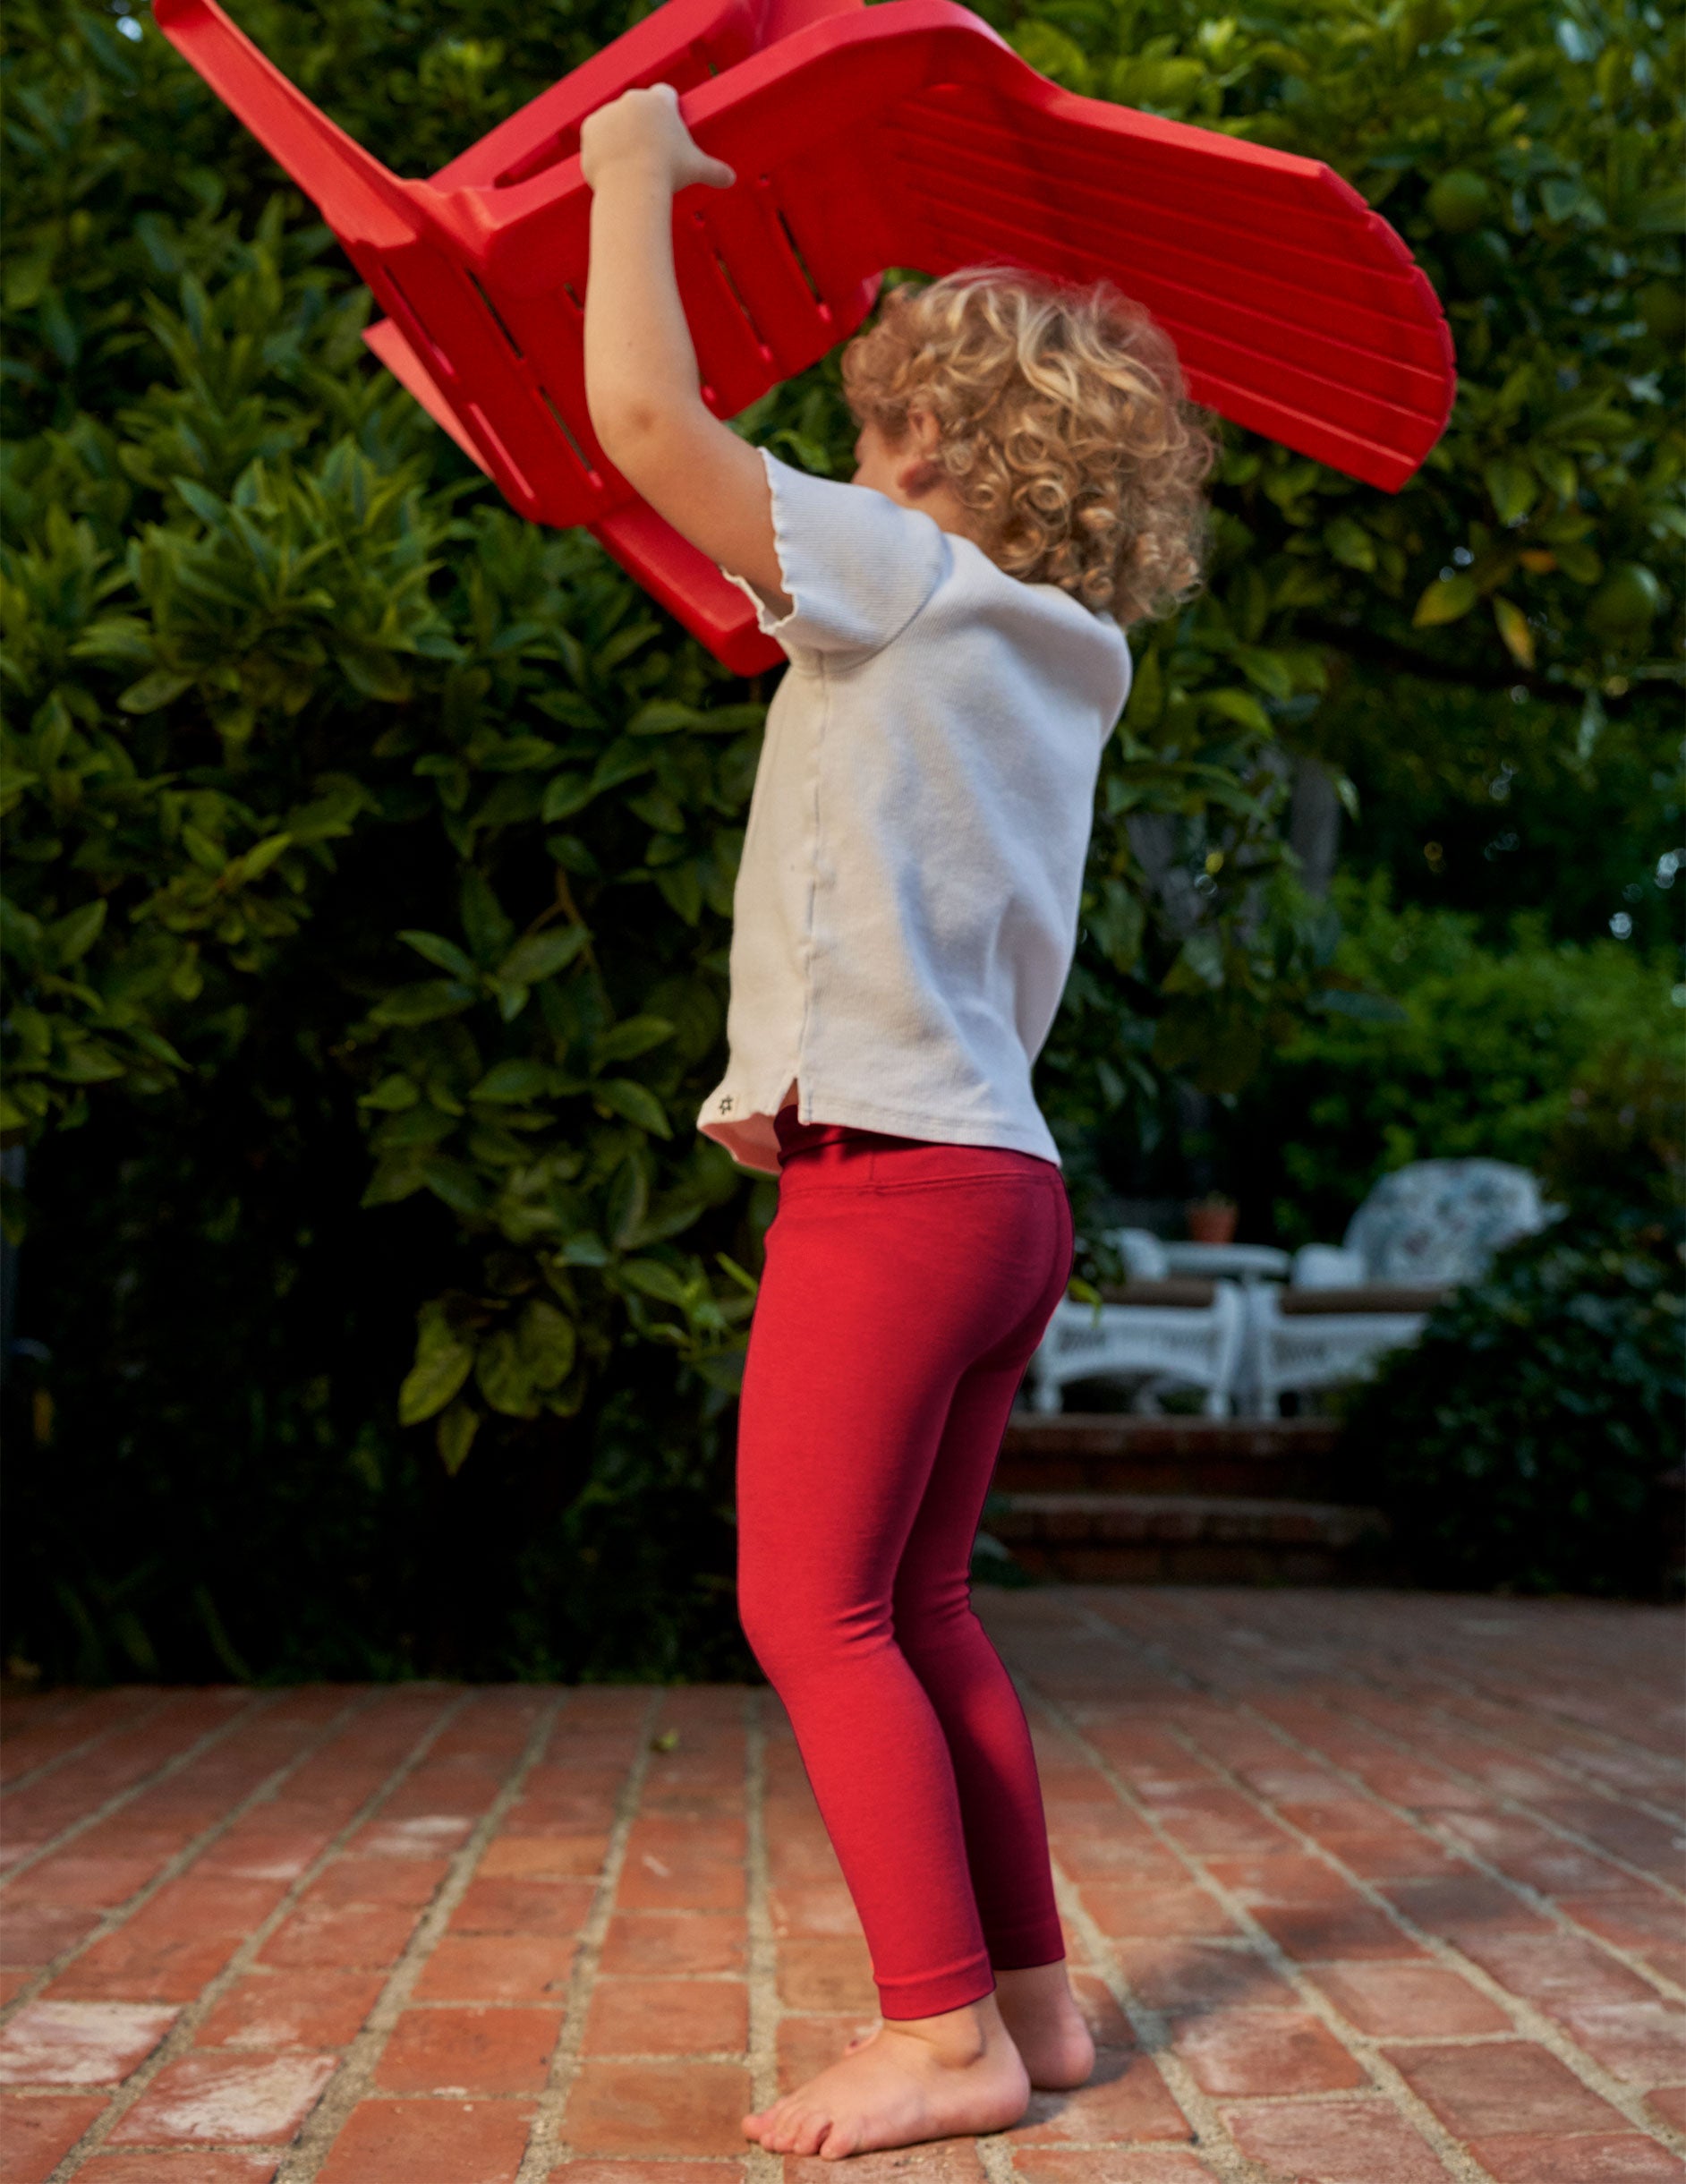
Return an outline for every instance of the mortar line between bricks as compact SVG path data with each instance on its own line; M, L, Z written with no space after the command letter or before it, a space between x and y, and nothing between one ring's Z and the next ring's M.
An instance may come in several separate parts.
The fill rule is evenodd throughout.
M1538 2006L1507 1991L1475 1961L1401 1911L1373 1882L1353 1872L1316 1838L1282 1815L1271 1801L1247 1785L1228 1764L1202 1748L1197 1735L1172 1724L1167 1733L1243 1799L1341 1877L1398 1929L1444 1966L1468 1979L1503 2011L1522 2035L1546 2048L1575 2076L1642 2131L1677 2154L1686 2151L1686 2136L1646 2114L1644 2094L1628 2086L1589 2056ZM1359 1777L1287 1731L1248 1702L1233 1696L1221 1700L1230 1710L1265 1729L1287 1748L1327 1767L1400 1822L1460 1855L1466 1862L1521 1898L1555 1912L1548 1898L1498 1873L1455 1839L1442 1841L1408 1811L1371 1790ZM1356 2052L1362 2045L1375 2054L1376 2067L1400 2086L1415 2120L1429 2112L1371 2038L1354 2030L1342 2043ZM1206 1884L1244 1924L1262 1936L1264 1951L1279 1969L1290 1961L1272 1937L1215 1881L1202 1874ZM1321 1991L1295 1975L1293 1984L1314 1997L1318 2012L1334 2026L1344 2022ZM1111 1627L1104 1617L1093 1616L1093 1624L1103 1632ZM1560 1915L1559 1923L1579 1934L1572 1922ZM1079 1608L1078 1615L1088 1620L1093 1611Z
M767 1735L764 1712L769 1702L766 1693L753 1689L745 1693L746 1749L746 1826L748 2049L754 2111L758 2113L778 2097L778 2033L783 2011L777 1984L777 1951L770 1899L770 1864L765 1807ZM747 2184L780 2184L784 2172L784 2157L746 2139L745 2156Z
M251 1809L270 1797L297 1765L333 1733L328 1727L294 1758L270 1772L229 1810L190 1838L150 1879L117 1906L112 1907L89 1933L60 1952L0 2009L0 2028L7 2025L79 1958L119 1931L171 1881L180 1877L216 1841ZM333 1718L336 1723L371 1702L359 1699Z
M1422 1703L1426 1711L1461 1732L1500 1751L1512 1752L1562 1776L1565 1780L1618 1804L1633 1805L1670 1826L1679 1825L1680 1814L1661 1804L1624 1794L1557 1756L1540 1753L1520 1736L1507 1736L1492 1723L1480 1723L1453 1711L1447 1702L1447 1694L1521 1717L1546 1730L1560 1726L1573 1726L1581 1736L1596 1736L1655 1761L1658 1754L1613 1732L1597 1731L1585 1725L1563 1722L1549 1715L1537 1716L1512 1701L1497 1698L1478 1685L1438 1664L1428 1668L1417 1662L1396 1663L1385 1653L1380 1662L1374 1652L1362 1658L1362 1685L1395 1702L1411 1697L1407 1677L1412 1674L1437 1686L1440 1696ZM1265 1646L1281 1649L1282 1639L1268 1624L1239 1617L1234 1619L1260 1637Z
M1361 1776L1281 1727L1264 1711L1244 1701L1237 1702L1249 1714L1303 1756L1313 1757L1390 1813L1460 1857L1536 1911L1622 1961L1668 1999L1686 1999L1686 1991L1576 1921L1548 1895L1503 1872L1441 1822L1418 1819L1410 1808L1396 1804L1370 1787ZM1641 1878L1668 1902L1681 1902L1675 1891L1571 1830L1554 1828L1552 1831L1630 1876ZM1524 1817L1545 1825L1525 1807L1486 1792L1476 1777L1461 1778L1496 1804L1512 1807ZM1402 1740L1372 1729L1403 1757L1414 1758L1410 1746ZM1442 1771L1459 1780L1459 1770L1443 1767Z
M1018 2184L1013 2164L1011 2143L1005 2134L997 2133L977 2137L973 2141L981 2168L989 2184Z
M515 2184L542 2184L568 2150L559 2133L563 2113L578 2069L587 2016L629 1839L650 1765L652 1733L668 1694L664 1689L654 1692L641 1719L636 1752L621 1787L596 1889L576 1946L561 2034L552 2052L545 2087L539 2099ZM291 2178L278 2177L275 2184L294 2184Z
M1502 1700L1494 1696L1491 1703L1502 1703L1537 1720L1542 1728L1561 1726L1591 1736L1600 1736L1652 1761L1661 1757L1678 1758L1675 1745L1663 1747L1591 1721L1584 1721L1579 1715L1561 1708L1547 1708L1540 1703L1537 1688L1519 1683L1515 1689L1505 1686ZM1351 1668L1350 1661L1374 1659L1374 1642L1368 1652L1356 1647L1349 1626L1326 1623L1323 1627L1339 1649L1344 1667L1356 1685L1376 1680L1367 1668ZM1133 1623L1115 1623L1117 1636L1129 1636L1145 1652L1166 1659L1164 1649L1140 1634ZM1199 1630L1199 1617L1183 1617L1174 1625L1181 1633L1192 1627ZM1445 1683L1451 1677L1449 1669L1438 1667L1432 1672ZM1267 1622L1264 1630L1269 1634L1269 1642L1283 1642ZM1263 1617L1263 1610L1256 1604L1254 1617Z
M1618 1788L1596 1773L1584 1770L1572 1761L1540 1752L1520 1737L1507 1733L1497 1725L1459 1713L1443 1700L1431 1710L1439 1719L1489 1744L1500 1751L1516 1754L1533 1764L1555 1771L1569 1784L1605 1800L1646 1813L1665 1825L1679 1826L1681 1814L1660 1802ZM1498 1707L1502 1702L1472 1689L1454 1693L1475 1704Z
M1487 1863L1472 1847L1373 1789L1361 1775L1287 1730L1249 1699L1181 1668L1169 1650L1133 1631L1126 1631L1083 1605L1074 1611L1119 1645L1131 1644L1159 1667L1171 1681L1219 1704L1242 1711L1290 1747L1337 1776L1394 1819L1469 1864L1566 1930L1588 1941L1625 1966L1669 2000L1682 2000L1683 1990L1627 1951L1578 1924L1552 1899ZM1572 1831L1559 1827L1549 1830L1624 1873L1643 1878L1649 1887L1672 1900L1668 1887ZM1426 1763L1406 1741L1365 1722L1367 1733L1416 1765ZM1465 1781L1494 1805L1507 1803L1471 1776ZM1546 1821L1520 1806L1522 1815L1545 1828ZM1456 1780L1458 1771L1437 1762L1441 1772ZM1319 1702L1339 1719L1341 1708L1333 1702Z
M72 1746L10 1779L0 1781L0 1821L4 1821L5 1802L74 1761L84 1757L120 1734L132 1734L143 1729L167 1708L170 1694L161 1692L152 1705L132 1719L118 1719L93 1732Z
M1686 1894L1598 1844L1595 1839L1532 1807L1527 1798L1494 1790L1470 1771L1433 1753L1418 1753L1391 1730L1358 1708L1324 1702L1330 1711L1361 1722L1368 1733L1420 1763L1431 1765L1452 1779L1475 1787L1494 1805L1529 1820L1532 1823L1594 1855L1678 1903L1686 1903ZM1679 1827L1681 1816L1592 1781L1581 1783L1579 1779L1562 1770L1567 1778L1619 1807L1646 1809L1669 1827ZM1474 1725L1456 1716L1444 1717L1468 1735L1501 1751L1509 1748L1477 1730ZM1552 1764L1524 1747L1518 1747L1536 1764ZM1436 1705L1425 1705L1424 1711L1437 1714L1443 1711Z
M1686 2133L1655 2120L1646 2112L1644 2092L1627 2085L1585 2052L1537 2003L1513 1994L1452 1943L1422 1927L1365 1878L1351 1872L1335 1854L1281 1815L1268 1800L1251 1789L1225 1765L1200 1750L1197 1738L1179 1737L1232 1788L1339 1873L1402 1932L1429 1951L1435 1958L1475 1984L1508 2015L1521 2034L1547 2049L1579 2078L1628 2119L1635 2127L1678 2154L1686 2154ZM1469 1861L1491 1880L1505 1879L1473 1856ZM1284 1743L1311 1757L1311 1749L1283 1735ZM1538 1893L1517 1884L1507 1884L1525 1898ZM1566 1919L1562 1922L1579 1936L1581 1931ZM1554 1908L1547 1898L1537 1898L1542 1907ZM1254 1717L1268 1725L1268 1716Z
M1517 1817L1604 1863L1679 1909L1686 1909L1686 1893L1660 1876L1635 1864L1587 1833L1534 1808L1525 1798L1489 1789L1478 1777L1445 1761L1435 1759L1430 1762L1454 1781L1480 1791L1490 1804L1511 1817ZM1409 1753L1409 1746L1358 1716L1372 1735L1384 1736L1401 1753ZM1622 1808L1638 1809L1639 1803L1612 1793L1609 1801ZM1664 1824L1678 1830L1682 1823L1678 1814L1665 1818ZM1651 1817L1663 1819L1662 1814L1652 1813Z
M1678 1753L1598 1722L1587 1720L1571 1711L1552 1705L1525 1685L1520 1685L1512 1689L1499 1686L1504 1693L1501 1698L1476 1685L1469 1687L1494 1704L1503 1704L1524 1718L1537 1720L1542 1727L1568 1728L1579 1735L1600 1739L1616 1748L1654 1761L1662 1758L1678 1762ZM1455 1688L1466 1681L1446 1668L1435 1671L1443 1680Z
M1053 1877L1058 1907L1082 1940L1088 1966L1101 1978L1125 2017L1143 2052L1150 2056L1190 2127L1195 2148L1222 2184L1273 2184L1267 2169L1244 2154L1230 2137L1213 2097L1199 2086L1188 2066L1172 2045L1169 2015L1150 2006L1136 1994L1101 1928L1084 1903L1081 1889L1060 1870L1056 1851ZM1061 1708L1028 1678L1014 1676L1027 1711L1034 1706L1058 1727L1064 1736L1094 1763L1086 1742ZM1119 1786L1103 1767L1100 1770L1117 1796Z
M1080 1888L1056 1872L1055 1890L1060 1910L1083 1941L1088 1967L1103 1981L1125 2016L1140 2047L1152 2060L1190 2127L1192 2148L1223 2184L1273 2184L1269 2171L1241 2151L1228 2131L1213 2097L1205 2093L1171 2043L1170 2021L1166 2014L1141 2001L1117 1965L1101 1929L1083 1904ZM992 2144L1010 2151L1010 2140L1002 2134Z
M1144 1824L1251 1940L1256 1953L1269 1965L1360 2067L1373 2092L1387 2099L1432 2149L1460 2184L1492 2184L1488 2174L1418 2095L1372 2039L1353 2027L1253 1916L1248 1907L1206 1871L1205 1858L1181 1847L1065 1711L1039 1691L1039 1701L1102 1776L1125 1809ZM1151 2050L1163 2072L1171 2047L1167 2013L1145 2012L1157 2022L1162 2046ZM1260 2166L1239 2172L1268 2184L1268 2170ZM1098 1926L1090 1931L1106 1947ZM1215 2104L1210 2104L1214 2124L1218 2121Z
M277 2169L272 2184L308 2184L316 2177L356 2103L369 2091L373 2075L413 1985L443 1933L493 1833L517 1796L547 1744L565 1699L558 1693L535 1723L513 1769L465 1841L450 1860L447 1873L418 1921L379 1996ZM473 1694L464 1691L337 1841L333 1855L351 1832L380 1807L420 1762L443 1730L471 1705Z
M1491 1721L1482 1721L1453 1711L1450 1702L1454 1699L1527 1722L1544 1733L1571 1731L1576 1736L1612 1748L1618 1756L1631 1754L1654 1763L1665 1756L1653 1748L1600 1727L1530 1706L1511 1693L1494 1691L1438 1662L1428 1669L1410 1663L1411 1671L1427 1678L1441 1690L1433 1710L1457 1727L1503 1749L1515 1751L1621 1803L1625 1796L1595 1773L1583 1773L1574 1761L1554 1754L1543 1753L1520 1736ZM1678 1812L1634 1798L1670 1825L1678 1821ZM1686 1784L1686 1773L1675 1761L1676 1771Z
M1666 1826L1678 1826L1681 1815L1659 1803L1612 1786L1596 1774L1583 1771L1566 1758L1541 1751L1492 1723L1481 1721L1454 1710L1444 1691L1438 1698L1418 1702L1426 1717L1501 1754L1516 1756L1534 1767L1556 1776L1563 1785L1621 1807L1643 1811ZM1451 1695L1496 1707L1500 1702L1485 1697L1478 1690L1451 1685ZM1556 1824L1532 1812L1525 1796L1517 1801L1541 1825ZM1401 1693L1384 1690L1383 1694L1400 1703ZM1450 1769L1451 1763L1431 1756L1433 1764Z
M276 1925L315 1870L311 1867L292 1885L270 1915L235 1949L227 1965L176 2017L165 2038L125 2080L52 2171L47 2184L62 2184L103 2144L112 2129L166 2066L190 2047L195 2029ZM375 1701L372 1693L347 1702L283 1767L277 1769L170 1864L183 1872L216 1840L231 1830L248 1812L272 1799L281 1786ZM175 1874L166 1873L144 1892L149 1897Z
M283 1694L279 1690L254 1696L222 1723L210 1729L153 1770L64 1828L55 1836L9 1868L0 1879L2 1891L38 1864L117 1813L146 1792L175 1775L229 1736L276 1705Z

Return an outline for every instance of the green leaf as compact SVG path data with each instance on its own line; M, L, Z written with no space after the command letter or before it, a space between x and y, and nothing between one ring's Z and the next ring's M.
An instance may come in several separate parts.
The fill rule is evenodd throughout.
M140 678L120 694L117 702L123 711L135 714L142 714L160 709L180 695L193 684L193 677L159 669Z
M544 1096L549 1088L553 1072L548 1065L530 1059L510 1059L496 1063L471 1090L469 1098L484 1103L517 1105Z
M226 861L220 846L192 823L185 823L182 830L182 840L193 862L202 869L214 875L220 876L226 868Z
M541 823L548 824L557 823L573 815L590 802L597 792L589 777L574 773L562 773L555 776L547 783L541 810Z
M655 764L655 754L645 741L642 743L623 737L611 745L600 759L591 778L590 792L593 796L649 771Z
M447 1475L455 1476L467 1457L480 1425L479 1414L469 1403L454 1402L439 1418L436 1431L436 1446Z
M694 926L699 921L703 901L702 881L694 859L659 870L655 874L657 887L670 908L689 926Z
M1333 558L1342 566L1367 573L1374 570L1376 565L1375 544L1370 533L1359 524L1350 516L1341 516L1325 526L1324 536L1324 543Z
M1634 224L1638 233L1677 235L1686 231L1686 185L1672 181L1664 187L1647 195L1637 209Z
M63 1060L51 1073L65 1082L84 1085L110 1081L122 1078L126 1072L123 1061L101 1042L92 1039L79 1039L65 1049Z
M573 1323L562 1311L545 1299L532 1299L524 1307L515 1334L524 1365L534 1386L546 1390L559 1386L573 1369L576 1352L576 1336Z
M1232 656L1251 681L1269 697L1284 702L1294 695L1295 687L1294 677L1287 661L1281 653L1260 646L1238 646Z
M621 1277L629 1287L657 1301L682 1307L685 1300L686 1284L673 1268L663 1262L650 1258L635 1258L625 1262L620 1270Z
M515 931L513 922L505 913L483 873L471 866L463 875L460 901L463 927L477 962L492 963L507 949Z
M480 1392L491 1408L506 1415L530 1418L538 1415L540 1406L535 1399L533 1379L524 1360L513 1331L500 1327L480 1345L475 1362L475 1378Z
M232 862L228 869L230 884L248 884L262 875L293 846L292 838L284 831L268 836Z
M566 966L578 954L588 938L586 928L576 924L551 927L518 941L498 967L496 977L502 985L526 986L536 985Z
M1264 735L1273 732L1270 719L1257 697L1250 692L1237 687L1201 693L1203 701L1209 710L1241 726Z
M422 1177L427 1188L453 1211L470 1216L483 1216L489 1209L491 1196L479 1173L462 1161L435 1154L422 1164Z
M609 1062L634 1059L673 1037L675 1026L660 1016L640 1014L624 1019L594 1040L592 1048L592 1069L599 1069Z
M360 1200L361 1206L367 1208L399 1202L413 1195L425 1186L420 1164L411 1152L398 1157L379 1161Z
M1156 725L1162 715L1165 697L1164 678L1157 649L1149 649L1136 667L1124 717L1134 730L1145 731Z
M1534 668L1536 657L1534 635L1523 612L1509 600L1495 593L1492 601L1495 620L1501 637L1511 656L1522 669L1530 670Z
M1469 575L1460 573L1449 578L1438 579L1427 586L1420 597L1413 617L1413 627L1428 627L1449 623L1461 618L1477 602L1480 595L1477 586Z
M398 1415L401 1425L414 1425L439 1412L456 1395L473 1367L475 1352L471 1344L459 1339L446 1342L419 1358L401 1385L398 1399Z
M1164 982L1166 992L1187 992L1207 988L1214 991L1223 986L1225 969L1222 935L1210 928L1199 930L1185 938L1174 964Z
M370 1011L371 1021L387 1026L414 1026L462 1013L474 1000L473 991L464 984L443 980L430 980L404 985L387 994Z
M383 1154L397 1148L437 1144L452 1135L456 1127L456 1118L438 1109L430 1103L422 1102L390 1115L375 1130L373 1142Z
M511 772L531 770L547 766L558 757L558 746L547 739L533 736L510 738L478 757L477 764L483 769L495 772Z
M1573 582L1587 586L1597 584L1603 576L1605 565L1601 557L1594 548L1580 541L1565 541L1557 544L1554 550L1559 569Z
M105 926L107 907L105 898L97 898L47 926L45 936L54 964L61 970L80 960L88 951Z
M388 1075L369 1092L359 1098L358 1105L387 1112L400 1112L414 1106L421 1097L420 1089L409 1077L402 1073L393 1073Z
M627 723L627 733L632 736L662 735L699 725L703 718L694 707L672 701L656 700L643 705Z
M1010 39L1022 58L1041 74L1069 90L1088 96L1094 89L1093 71L1086 55L1069 35L1049 21L1033 17L1015 27Z
M611 1183L608 1200L606 1223L609 1241L617 1250L627 1250L643 1228L649 1207L649 1181L644 1160L631 1156L621 1163Z
M196 480L177 474L169 480L191 510L210 527L217 530L225 529L227 512L226 504Z
M1537 499L1537 482L1531 466L1519 460L1505 458L1488 463L1483 474L1495 512L1501 524L1508 525L1525 517Z
M600 1105L659 1138L668 1139L672 1132L665 1112L654 1094L643 1085L624 1077L601 1079L593 1086L593 1096Z
M454 978L473 985L478 975L475 964L464 950L445 937L423 930L402 929L396 936L429 961L450 973Z

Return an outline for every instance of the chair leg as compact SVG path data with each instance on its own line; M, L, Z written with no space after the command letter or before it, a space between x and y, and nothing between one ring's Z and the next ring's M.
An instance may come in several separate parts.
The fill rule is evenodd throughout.
M1052 1414L1060 1412L1063 1407L1063 1391L1061 1384L1051 1374L1036 1374L1031 1378L1029 1388L1030 1407L1036 1414Z

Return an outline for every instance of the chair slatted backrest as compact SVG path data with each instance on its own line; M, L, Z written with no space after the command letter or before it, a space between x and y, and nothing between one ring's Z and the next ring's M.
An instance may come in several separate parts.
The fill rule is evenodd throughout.
M1148 307L1175 340L1193 397L1222 414L1367 482L1393 491L1415 471L1444 427L1455 384L1451 341L1434 292L1391 227L1324 165L1065 91L1040 76L955 0L672 0L423 183L399 180L319 114L209 0L155 0L159 27L314 200L388 315L365 336L371 348L529 518L585 526L730 668L750 673L781 658L739 591L633 491L596 443L584 396L582 342L591 200L576 157L580 124L598 106L631 86L671 81L697 141L738 172L731 191L686 190L675 201L675 262L709 406L727 418L820 358L862 323L890 265L941 274L975 262L1011 263L1081 283L1106 277Z

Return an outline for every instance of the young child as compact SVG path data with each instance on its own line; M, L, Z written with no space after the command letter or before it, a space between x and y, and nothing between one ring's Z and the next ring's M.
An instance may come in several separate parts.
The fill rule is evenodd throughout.
M699 1120L745 1165L780 1175L745 1378L738 1446L739 1608L749 1641L784 1703L871 1949L884 2023L818 2077L743 2126L767 2150L830 2157L1010 2125L1035 2086L1071 2088L1088 2077L1094 2050L1067 1981L1035 1759L1018 1695L969 1606L968 1558L1016 1387L1069 1277L1073 1239L1056 1147L1030 1086L1072 959L1099 756L1128 692L1129 656L1120 627L1186 596L1196 582L1208 442L1183 402L1171 345L1123 299L988 268L891 294L877 326L845 352L844 386L861 429L851 485L803 475L745 443L706 409L672 267L672 195L735 177L692 141L668 89L631 91L586 123L581 154L594 197L584 342L588 401L604 451L652 506L747 591L791 662L770 711L735 900L727 1072Z

